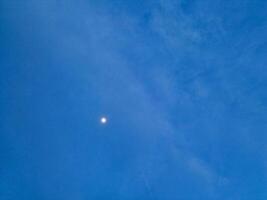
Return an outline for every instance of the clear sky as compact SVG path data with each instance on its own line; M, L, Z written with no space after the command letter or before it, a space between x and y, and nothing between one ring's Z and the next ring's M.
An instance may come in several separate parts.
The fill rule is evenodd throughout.
M267 0L236 0L230 1L214 0L53 0L0 0L0 200L9 200L181 200L267 200ZM101 117L107 117L105 123L101 123Z

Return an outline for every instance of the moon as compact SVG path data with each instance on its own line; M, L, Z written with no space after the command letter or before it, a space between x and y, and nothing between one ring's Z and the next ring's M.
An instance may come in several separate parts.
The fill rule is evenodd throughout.
M101 117L100 121L102 124L106 124L107 122L107 118L105 117Z

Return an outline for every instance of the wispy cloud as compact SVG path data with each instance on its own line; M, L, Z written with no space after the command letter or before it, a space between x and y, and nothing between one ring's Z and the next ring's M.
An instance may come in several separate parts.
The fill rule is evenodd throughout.
M189 179L197 186L201 187L213 197L221 187L227 186L231 181L231 177L226 177L219 168L200 155L208 154L213 156L213 161L220 163L220 151L216 156L206 150L220 144L220 140L225 138L221 131L232 118L231 114L225 114L235 100L243 110L254 110L266 108L262 98L255 107L259 95L252 96L249 101L247 95L258 89L256 85L243 88L239 85L248 82L234 73L242 71L241 67L250 62L250 58L260 46L260 42L252 42L254 37L250 38L250 43L246 45L244 41L235 42L234 48L246 48L237 52L238 58L228 61L232 54L225 53L230 47L232 41L225 39L230 33L221 16L216 13L220 11L221 2L214 3L210 1L213 12L209 12L209 7L206 3L196 2L192 3L191 12L187 11L183 1L162 0L151 4L151 8L146 10L146 16L124 12L111 12L110 8L100 3L95 5L91 2L79 1L74 3L70 1L63 4L50 1L41 5L33 2L34 8L27 7L34 27L40 28L38 36L43 46L60 65L60 70L70 76L75 76L80 87L84 104L92 99L97 99L97 110L111 115L110 123L113 122L134 140L133 144L135 152L130 164L121 171L124 175L119 187L122 194L129 189L128 184L140 184L147 189L139 191L148 193L153 199L153 193L160 189L161 181L183 184L183 179ZM83 115L87 117L94 114L85 109ZM219 51L215 49L224 45L224 41L227 48ZM264 74L258 84L265 84ZM252 125L241 125L252 131ZM243 71L243 77L247 77L246 73L254 70ZM247 140L248 146L250 139L254 137L250 135ZM234 64L237 70L231 69ZM126 124L128 129L122 126Z

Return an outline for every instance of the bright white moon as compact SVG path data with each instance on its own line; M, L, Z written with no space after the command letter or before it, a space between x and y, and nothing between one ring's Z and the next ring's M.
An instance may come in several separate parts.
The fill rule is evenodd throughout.
M106 124L107 122L107 118L105 117L101 117L100 121L101 121L102 124Z

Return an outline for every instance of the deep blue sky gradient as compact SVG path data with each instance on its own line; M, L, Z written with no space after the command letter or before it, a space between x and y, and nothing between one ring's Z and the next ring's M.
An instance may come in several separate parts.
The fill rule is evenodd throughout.
M57 0L0 0L0 200L85 200L92 199L173 200L219 199L228 200L267 200L267 2L263 0L207 0L201 1L187 0ZM103 126L98 122L102 115L108 116L109 122Z

